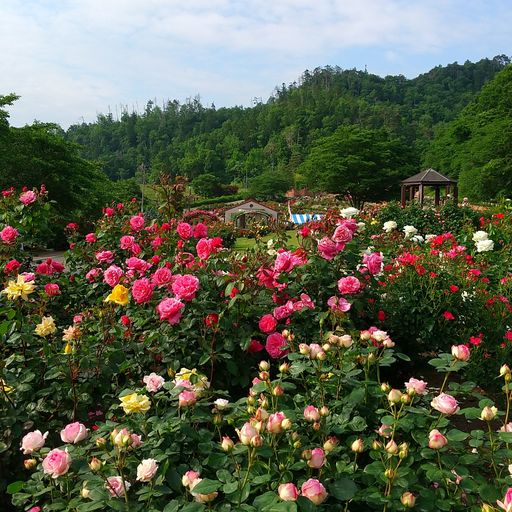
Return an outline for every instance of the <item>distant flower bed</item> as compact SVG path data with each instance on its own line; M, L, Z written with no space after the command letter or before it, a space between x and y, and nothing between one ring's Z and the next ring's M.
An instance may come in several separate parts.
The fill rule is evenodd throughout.
M34 267L22 248L25 232L24 217L40 198L6 191L0 208L0 253L3 276L0 297L0 335L2 350L0 369L0 482L17 510L156 510L168 512L220 511L403 510L510 510L512 502L510 388L512 374L508 364L512 344L511 265L512 222L510 212L497 212L474 222L462 220L457 231L431 232L407 219L379 217L378 211L331 210L320 220L299 228L297 249L289 250L279 235L242 253L228 249L216 226L180 219L147 220L136 202L108 207L92 233L81 233L77 224L67 225L70 246L64 266L50 259ZM417 375L398 380L388 369L425 361L425 352L431 366L442 375L437 388ZM470 376L485 388L492 382L505 393L497 404L454 373ZM7 218L14 197L20 201L18 217ZM471 428L461 429L461 417L471 422Z

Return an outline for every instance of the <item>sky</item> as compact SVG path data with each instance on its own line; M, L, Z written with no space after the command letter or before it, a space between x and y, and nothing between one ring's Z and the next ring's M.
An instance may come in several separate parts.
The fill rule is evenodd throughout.
M149 99L161 105L170 100L185 101L198 95L205 105L250 107L254 101L267 101L276 86L296 81L304 71L327 65L360 69L382 76L401 74L411 79L437 66L456 62L475 61L501 54L512 55L512 2L508 0L61 0L0 0L0 95L15 93L22 97L9 108L11 126L21 126L37 121L59 123L64 129L73 124L94 122L98 114L111 112L115 119L124 110L142 112Z

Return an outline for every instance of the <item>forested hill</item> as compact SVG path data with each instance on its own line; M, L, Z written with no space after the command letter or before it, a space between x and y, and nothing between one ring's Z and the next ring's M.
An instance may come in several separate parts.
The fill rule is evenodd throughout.
M356 125L369 129L384 129L391 137L400 139L414 149L418 162L430 144L436 124L452 121L494 75L511 61L503 55L473 63L453 64L443 67L439 66L413 79L397 76L381 77L361 71L327 67L305 72L296 83L277 87L269 101L251 107L218 108L202 105L198 97L183 104L172 100L162 107L149 101L143 113L123 112L119 120L110 115L100 115L95 123L70 126L66 134L67 138L84 146L83 156L88 159L99 160L106 174L114 180L133 177L139 165L143 162L153 178L162 172L194 178L203 174L213 175L222 183L247 180L270 170L292 177L308 155L314 141L332 135L341 125Z

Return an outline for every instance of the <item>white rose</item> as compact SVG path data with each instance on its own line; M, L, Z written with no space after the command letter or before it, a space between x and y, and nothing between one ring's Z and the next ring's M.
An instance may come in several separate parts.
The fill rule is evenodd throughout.
M397 228L397 223L394 221L386 221L383 225L383 230L388 233L389 233L395 229Z
M345 218L351 218L359 213L359 210L353 207L349 207L347 208L341 209L340 212L341 216Z
M433 239L436 238L437 235L432 234L428 234L426 236L425 234L425 239L428 243L429 242Z
M410 238L418 233L418 231L414 226L406 225L408 226L404 226L403 231L405 235L405 239Z
M158 468L158 462L154 459L145 459L137 466L137 480L143 482L149 482L153 478L156 473Z
M424 238L420 235L416 234L410 239L413 241L418 243L422 243L424 242Z
M476 242L483 241L488 239L488 234L484 231L478 231L476 232L475 232L472 238L473 241Z
M492 251L494 247L494 243L491 239L487 239L485 240L481 240L476 242L476 248L477 252L483 252Z
M214 401L214 404L218 410L224 410L229 406L229 402L228 400L219 398Z

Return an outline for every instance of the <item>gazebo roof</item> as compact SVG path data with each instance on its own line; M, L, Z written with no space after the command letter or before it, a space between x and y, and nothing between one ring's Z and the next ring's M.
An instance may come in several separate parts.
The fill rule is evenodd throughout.
M421 184L426 185L445 185L457 183L457 181L449 178L442 175L438 172L431 168L423 171L400 182L405 185L417 185Z

